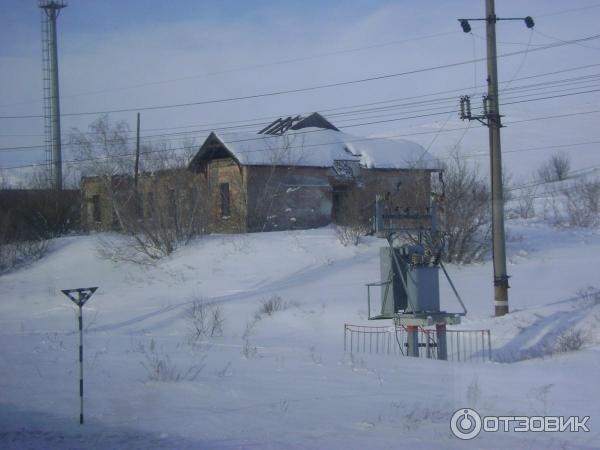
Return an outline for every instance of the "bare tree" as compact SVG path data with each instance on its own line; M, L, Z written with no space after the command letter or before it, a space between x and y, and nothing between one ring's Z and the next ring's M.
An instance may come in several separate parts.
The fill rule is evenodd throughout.
M91 123L87 131L83 132L76 128L71 129L69 143L73 156L79 167L82 176L109 176L120 174L133 174L134 158L133 151L128 134L130 130L128 124L123 121L112 124L106 114Z
M18 266L24 265L42 258L46 253L48 249L48 241L40 236L33 236L26 234L21 235L20 233L16 235L11 230L14 226L12 222L14 218L10 210L0 212L0 274L7 272Z
M567 179L571 166L570 156L563 152L557 152L551 156L549 160L542 164L538 170L538 176L541 181L548 182L561 181Z
M444 196L442 218L441 222L446 235L447 250L444 255L446 261L460 263L469 263L482 258L490 246L490 193L487 184L480 174L479 167L475 165L469 165L458 150L454 150L444 167Z
M49 165L40 165L32 168L32 169L25 177L23 184L26 189L47 190L51 189L51 184L49 174ZM79 184L80 172L72 163L63 163L63 189L77 189Z
M208 196L201 184L197 182L197 176L183 168L169 170L158 176L144 174L140 179L140 187L136 188L122 183L111 198L112 207L117 218L117 229L128 237L128 246L135 254L144 255L153 260L169 255L178 248L189 243L195 237L206 233L207 227Z
M288 184L295 178L298 178L298 187L302 188L303 181L298 169L307 156L304 150L304 135L289 135L285 134L281 136L268 136L261 144L267 147L264 153L264 167L252 168L255 173L261 172L259 176L255 176L250 180L244 180L248 184L246 189L239 189L242 196L241 207L244 211L249 230L268 231L278 228L276 223L286 196L295 190Z
M367 235L373 231L373 220L374 200L378 194L382 194L387 191L380 180L374 179L364 179L342 194L342 200L339 205L335 215L336 227L336 234L341 244L345 246L352 245L357 246L361 237Z
M578 179L571 187L562 189L561 193L564 197L564 210L566 214L566 221L569 226L588 227L594 227L600 225L600 180L596 179L589 180L583 179Z
M0 169L0 190L5 190L10 188L11 186L10 177L7 172L7 171Z
M533 218L535 215L535 202L536 194L538 186L533 183L528 186L526 186L519 190L519 194L514 198L515 210L516 214L520 217L526 219Z
M193 237L206 232L207 195L198 180L198 175L187 170L188 159L185 152L190 153L194 145L192 140L185 141L183 154L165 142L146 144L142 146L140 164L141 169L137 184L134 179L134 155L128 135L129 127L123 121L112 125L105 116L92 123L87 134L74 129L70 138L76 155L81 161L83 174L93 177L89 183L95 184L110 206L113 228L123 233L127 241L125 245L101 238L101 253L113 259L127 260L140 262L147 258L154 260L170 254L180 246L187 244Z

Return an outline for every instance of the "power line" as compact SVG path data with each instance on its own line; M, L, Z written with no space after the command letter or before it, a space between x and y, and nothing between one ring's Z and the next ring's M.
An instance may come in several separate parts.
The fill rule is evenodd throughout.
M159 105L143 107L124 108L111 110L65 113L60 115L66 117L117 113L171 109L186 107L229 102L267 97L288 94L312 91L357 84L388 79L432 71L451 68L482 61L486 61L488 58L480 58L477 60L462 61L396 73L379 75L365 78L312 86L308 87L284 90L242 96L166 105ZM543 47L526 50L530 53L538 51L551 49L580 42L584 42L600 38L599 34L573 40L549 44ZM38 115L16 115L14 116L0 116L0 119L24 119L39 118L44 116ZM503 57L508 57L526 53L525 49L498 55L498 58Z
M568 113L556 115L543 116L535 118L525 119L505 122L505 124L514 124L527 122L540 120L553 119L558 118L571 117L583 115L600 113L600 109L595 109L597 110L593 110L581 112Z
M159 80L150 82L114 88L79 93L63 96L63 98L70 98L129 90L144 87L170 83L235 72L262 68L266 68L278 65L287 64L338 55L379 48L443 36L459 33L455 30L437 33L410 38L385 42L359 47L327 52L295 58L291 58L259 64L251 65L211 72L163 80ZM37 100L28 100L15 103L0 105L0 108L40 102Z
M600 113L600 109L595 110L550 116L537 117L509 122L505 122L508 124L522 123L531 121L590 114ZM118 155L112 155L104 157L97 157L84 159L63 161L66 164L79 164L92 161L136 156L134 152ZM417 134L429 134L436 133L436 131L391 135L385 138L373 137L366 137L349 140L345 142L351 143L393 138L399 138ZM297 146L289 145L288 149L296 148L319 147L330 145L339 144L339 142L323 142L312 144L304 144ZM44 163L32 164L0 168L0 170L8 170L48 166ZM185 147L174 148L151 150L139 153L143 155L170 151L185 150ZM269 135L255 138L240 139L228 141L234 143L252 141L259 139L272 139L277 137ZM249 150L240 153L249 153L262 152L270 149L267 147L257 149ZM322 128L317 130L312 130L296 133L303 134L322 132ZM444 131L452 131L463 130L464 132L465 127L462 128L448 129ZM587 143L578 143L575 145L582 145ZM588 143L596 143L593 141L589 141Z
M161 131L187 128L206 127L216 127L225 125L242 124L248 125L238 125L239 128L262 126L266 123L262 121L272 121L281 116L285 116L288 114L278 114L280 115L265 116L248 119L181 126L170 127L152 128L146 129L146 131ZM465 87L461 88L453 89L411 96L358 104L341 106L330 108L319 108L318 110L323 113L367 106L378 105L406 100L410 100L429 97L436 95L460 92L471 88ZM557 80L551 80L544 82L517 86L509 89L511 91L526 89L532 89L538 86L542 86L580 80L587 78L600 76L600 74L594 74ZM587 69L600 66L600 63L579 66L517 78L512 81L519 81L549 76L569 72ZM0 135L0 137L11 137L15 136L28 137L42 137L46 135L42 134L27 134L25 135ZM455 100L454 96L445 98L428 100L421 102L414 102L409 104L418 104L436 101L437 100L450 99ZM166 136L176 134L184 134L188 132L180 132L178 133L170 133L150 135L151 137L156 136ZM477 85L472 88L484 88L486 85ZM95 133L87 131L85 135L92 135ZM337 114L333 112L328 116L333 116ZM504 89L500 91L504 93L508 90ZM225 129L224 126L218 129ZM237 128L232 126L227 128ZM302 114L307 114L310 112L306 112ZM128 131L130 134L134 131Z
M519 190L527 188L535 187L548 184L552 184L562 180L543 181L526 184L514 186L506 190L511 191ZM567 179L572 178L574 174L585 175L589 172L591 173L595 171L600 168L600 164L595 166L592 166L581 169L570 171L569 175Z
M596 8L600 7L600 2L595 4L582 7L574 8L543 14L536 14L536 17L549 17L557 15L560 15L572 12L577 12Z
M454 97L446 97L419 102L415 102L391 105L334 113L329 116L359 115L355 118L349 117L345 119L343 117L338 123L342 125L350 121L362 118L363 120L372 118L389 117L389 114L379 115L367 115L363 113L388 112L392 110L411 108L420 104L433 103L440 105L429 108L415 109L406 112L421 112L436 111L443 108L445 109L456 101ZM543 97L527 98L537 94L511 92L503 98L516 101L504 102L503 105L507 105L549 99L594 92L599 90L590 88L598 87L598 84L590 84L586 86L581 86L559 90L549 91L548 94L553 93L570 92L569 94L559 95L548 95ZM561 80L557 80L512 88L508 91L522 91L526 88L532 90L548 89L552 85L567 83L572 84L590 83L593 78L599 78L600 74L589 75ZM207 133L214 131L222 131L232 129L263 126L263 122L254 122L247 125L195 130L190 131L149 135L144 136L144 140L173 136L191 137L192 134ZM16 146L0 148L0 151L35 151L44 147L40 145L32 145L30 146ZM455 113L455 109L441 112L390 119L389 121L418 118ZM587 90L577 92L571 91L582 88ZM64 146L72 146L78 144L68 143ZM369 125L373 122L367 122L361 125ZM124 140L120 138L115 141L120 142ZM126 138L125 141L129 141L134 138Z
M116 92L150 86L164 84L192 79L234 72L270 67L278 65L287 64L332 56L339 54L344 54L395 45L454 34L457 34L456 30L431 34L416 37L373 44L365 46L320 53L296 58L292 58L240 67L194 75L150 82L115 88L93 91L77 93L63 96L63 98L70 98L107 93L112 92ZM587 10L594 8L600 7L600 4L583 7L569 9L541 15L537 14L536 17L546 17ZM2 104L0 107L9 107L39 102L39 100L28 100L9 104ZM527 45L523 43L517 43L521 45Z
M566 41L560 38L556 37L555 37L545 33L535 30L537 34L538 34L548 39L552 40L556 42L564 42ZM600 50L600 48L579 43L574 44L584 48L596 50ZM532 31L534 31L533 28Z

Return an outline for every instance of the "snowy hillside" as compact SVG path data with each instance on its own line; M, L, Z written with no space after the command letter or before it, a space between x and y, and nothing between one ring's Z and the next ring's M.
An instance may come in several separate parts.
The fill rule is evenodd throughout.
M379 280L378 249L385 241L366 237L358 247L341 247L332 228L203 238L154 266L117 263L97 257L97 236L69 237L52 241L50 253L34 265L0 276L0 447L8 449L37 448L187 448L191 449L276 448L346 449L401 448L600 448L600 411L598 377L600 366L600 297L592 292L600 288L600 232L585 230L556 230L537 220L512 220L507 223L511 314L494 319L491 263L448 268L470 312L458 329L491 329L494 362L458 363L383 355L343 353L344 323L374 325L366 320L366 283ZM588 433L483 433L467 444L450 434L449 418L458 408L472 407L484 415L564 415L591 416ZM74 307L60 289L100 286L84 309L85 426L78 425L77 321ZM220 307L223 329L192 343L193 324L189 317L190 306L200 300ZM582 350L557 353L561 336L575 332L584 340ZM458 310L448 286L442 282L443 309ZM269 299L282 310L260 312Z

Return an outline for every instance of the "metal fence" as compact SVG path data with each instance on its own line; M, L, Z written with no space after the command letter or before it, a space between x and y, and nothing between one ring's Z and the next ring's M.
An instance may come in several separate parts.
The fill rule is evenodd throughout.
M352 353L365 353L406 356L407 352L407 328L401 325L395 326L368 326L344 324L344 351ZM447 361L468 362L482 362L492 359L491 341L490 330L464 330L446 329ZM437 335L435 329L418 327L419 356L424 358L437 359Z

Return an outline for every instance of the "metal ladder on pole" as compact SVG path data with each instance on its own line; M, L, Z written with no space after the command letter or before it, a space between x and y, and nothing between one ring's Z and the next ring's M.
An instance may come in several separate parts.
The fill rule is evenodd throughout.
M54 172L52 166L52 111L51 107L52 103L51 76L51 65L49 51L49 37L48 18L45 10L41 8L41 22L42 44L42 71L43 93L43 121L45 158L47 174L47 180L50 186L54 186Z

